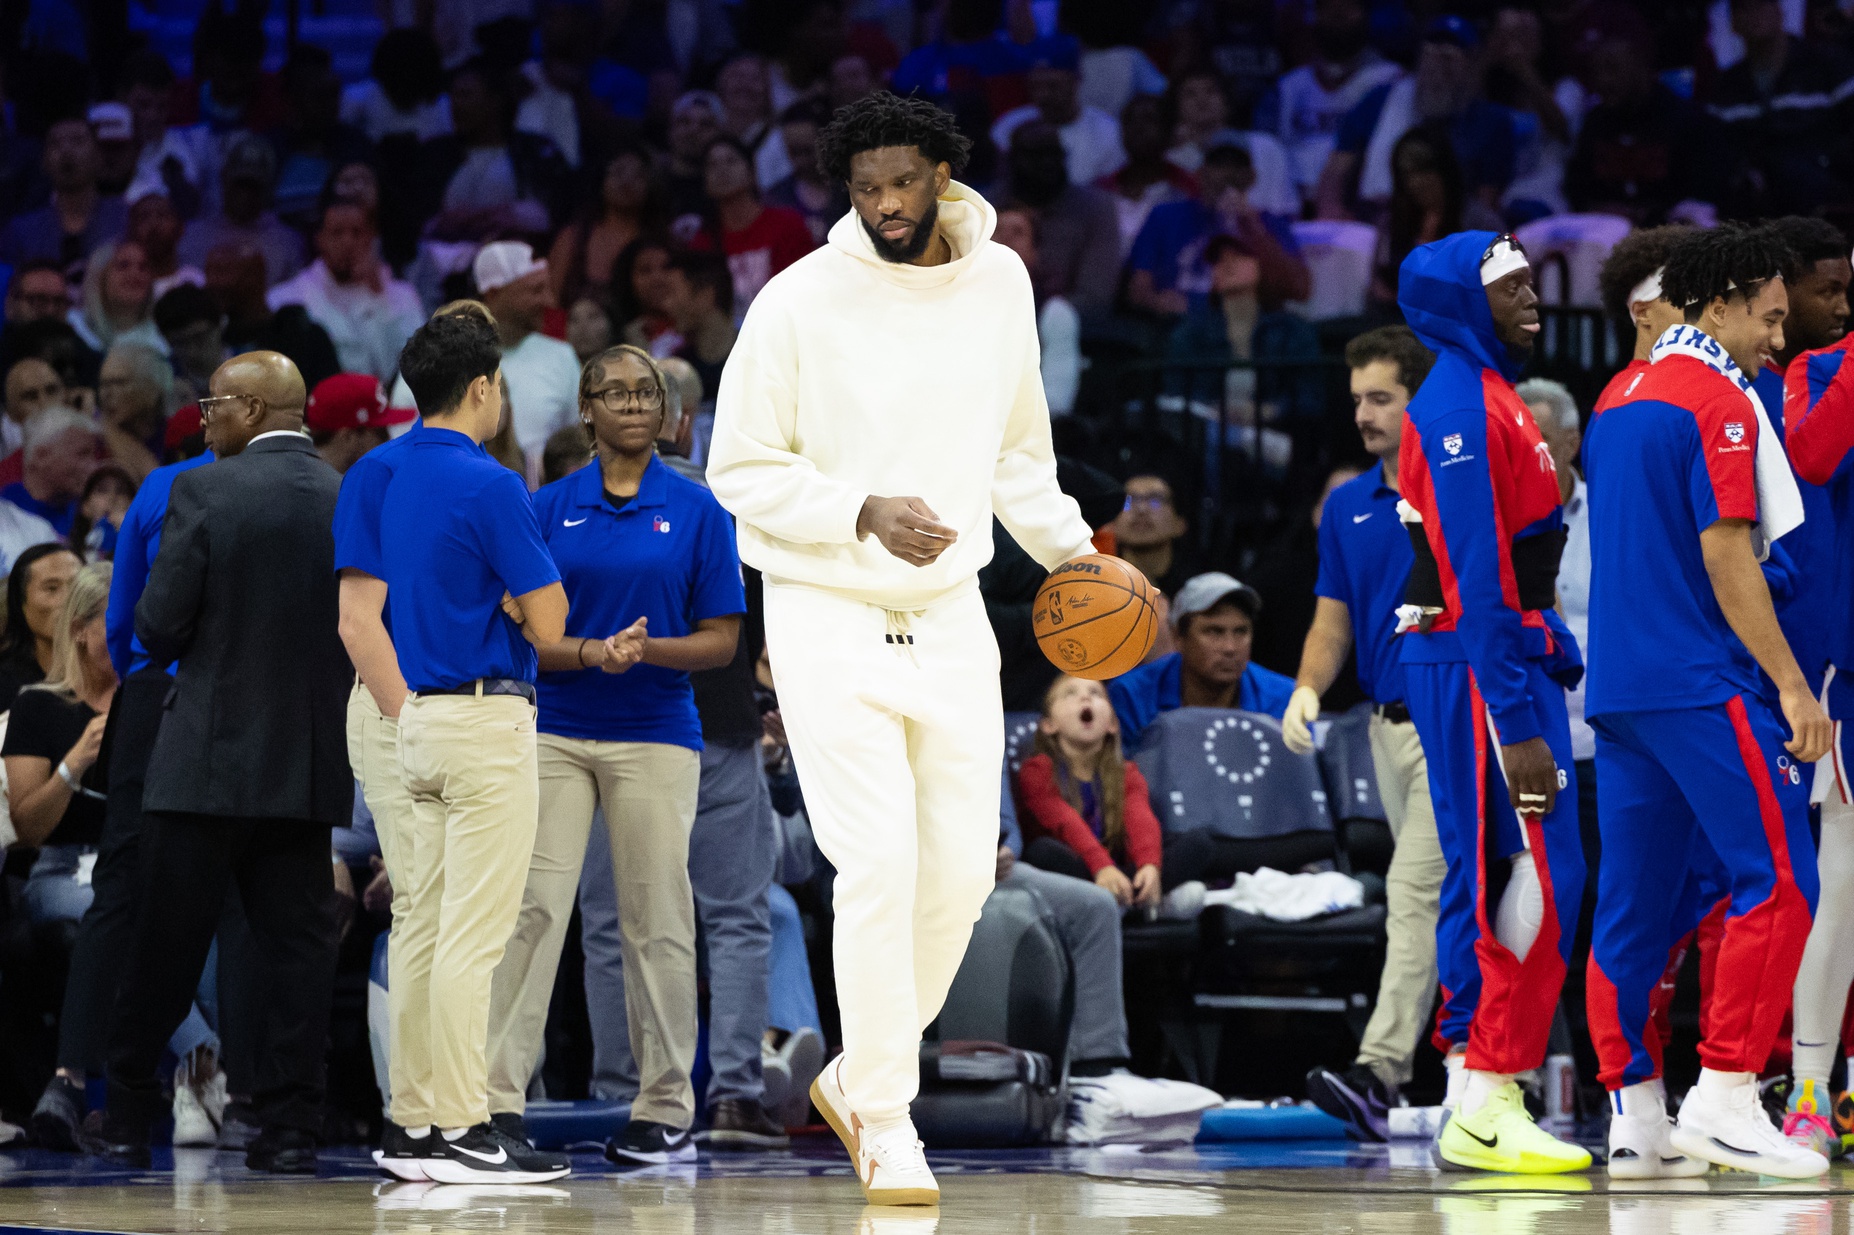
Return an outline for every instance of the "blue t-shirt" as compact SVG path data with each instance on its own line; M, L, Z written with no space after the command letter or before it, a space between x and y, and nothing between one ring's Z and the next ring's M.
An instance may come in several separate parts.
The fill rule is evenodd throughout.
M43 502L32 496L22 480L0 488L0 498L11 502L23 510L46 520L62 536L69 536L79 502L75 499L61 505L54 505Z
M1209 240L1227 230L1218 212L1194 198L1181 201L1162 203L1153 208L1133 241L1127 261L1129 269L1147 271L1157 291L1179 290L1189 294L1207 294L1210 290L1210 271L1203 259ZM1272 238L1289 253L1299 252L1288 220L1281 216L1263 213L1262 219Z
M398 460L380 508L379 522L396 530L382 541L381 564L393 603L391 632L406 685L414 692L459 686L480 678L536 679L537 653L499 605L504 591L517 597L559 581L559 574L544 542L522 477L491 459L465 434L428 425Z
M1758 692L1758 666L1724 618L1705 566L1700 534L1720 519L1756 520L1755 464L1758 424L1754 412L1736 384L1694 358L1673 354L1650 365L1618 403L1594 415L1584 441L1592 554L1586 715L1706 707Z
M1147 729L1160 714L1182 707L1182 656L1175 652L1126 673L1108 684L1110 699L1118 720L1123 750L1130 754L1138 751ZM1239 681L1235 708L1281 718L1294 689L1294 680L1250 662Z
M150 657L134 631L135 608L142 594L158 551L173 482L178 475L216 461L215 455L209 451L193 459L157 468L144 479L123 519L117 538L106 617L106 643L119 678L148 666Z
M1346 605L1353 629L1357 677L1365 693L1380 705L1403 701L1405 695L1396 634L1396 609L1402 604L1414 555L1409 537L1397 514L1399 494L1384 483L1382 467L1376 467L1333 490L1325 503L1318 535L1319 571L1314 593Z
M732 521L710 492L652 458L640 481L638 495L618 509L605 496L601 469L595 462L543 488L533 497L537 517L569 598L568 638L606 639L644 616L651 637L688 636L702 620L745 613L746 603ZM543 673L538 681L539 731L572 738L670 744L702 750L701 728L688 672L639 663L620 675L596 669Z

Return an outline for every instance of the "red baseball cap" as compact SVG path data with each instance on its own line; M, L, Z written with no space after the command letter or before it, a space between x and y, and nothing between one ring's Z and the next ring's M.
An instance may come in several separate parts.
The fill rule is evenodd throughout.
M171 455L190 437L202 432L202 422L199 405L195 402L187 404L177 409L168 419L165 426L164 443L166 451Z
M305 426L313 433L333 433L348 429L389 426L409 422L418 416L414 409L389 407L385 391L377 378L365 373L338 373L318 383L309 397L305 411Z

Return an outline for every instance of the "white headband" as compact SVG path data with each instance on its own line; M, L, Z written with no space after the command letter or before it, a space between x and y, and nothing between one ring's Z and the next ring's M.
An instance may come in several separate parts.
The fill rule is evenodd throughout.
M1630 305L1663 299L1662 278L1665 266L1656 269L1641 281L1629 292L1626 303Z
M1486 286L1515 271L1529 268L1529 263L1523 251L1511 239L1503 238L1496 241L1485 258L1480 268L1481 285Z

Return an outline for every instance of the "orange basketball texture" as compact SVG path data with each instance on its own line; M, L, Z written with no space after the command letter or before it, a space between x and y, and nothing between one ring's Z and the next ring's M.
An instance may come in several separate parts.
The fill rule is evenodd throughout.
M1033 613L1033 629L1039 646L1048 659L1066 674L1097 680L1114 678L1139 665L1156 639L1157 611L1154 591L1143 575L1116 557L1092 553L1065 563L1052 572L1037 592Z

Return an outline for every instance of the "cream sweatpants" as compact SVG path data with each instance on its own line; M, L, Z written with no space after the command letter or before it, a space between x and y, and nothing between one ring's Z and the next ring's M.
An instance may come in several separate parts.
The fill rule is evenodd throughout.
M848 1103L866 1125L904 1117L917 1091L920 1032L937 1017L993 883L1001 823L997 791L1004 747L998 651L977 587L920 611L898 612L799 585L774 583L766 585L767 643L782 715L818 847L834 866L835 972L844 1043L842 1082Z

